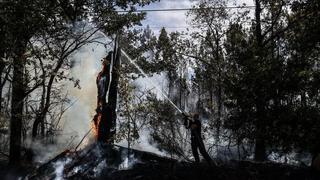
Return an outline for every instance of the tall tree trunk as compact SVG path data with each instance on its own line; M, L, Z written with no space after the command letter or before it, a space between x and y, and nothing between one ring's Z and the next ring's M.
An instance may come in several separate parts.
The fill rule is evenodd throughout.
M266 148L265 141L263 137L259 137L257 138L256 139L255 148L255 152L254 157L255 161L262 161L266 160Z
M255 146L255 150L254 159L257 161L262 161L266 160L266 147L264 137L265 130L264 123L265 119L264 108L263 102L259 100L256 105L257 109L257 116L256 129ZM261 20L261 4L260 0L255 0L256 7L255 10L255 20L256 22L255 33L257 44L257 55L260 59L261 60L263 59L262 54L262 48L263 50L262 44L263 38L262 40ZM262 96L257 97L262 99L263 95L263 93Z
M255 10L255 22L256 20L255 34L258 47L259 48L261 48L262 44L262 38L261 21L261 10L262 12L260 0L255 0L256 7ZM261 49L258 50L261 51Z
M218 71L217 88L217 105L218 105L216 129L217 130L216 135L216 139L218 143L216 144L218 144L220 140L219 136L220 136L221 121L222 111L222 62L220 56L220 47L219 49L220 44L218 35L218 31L216 28L215 35L216 33L215 44L216 48L215 57L218 64Z
M257 116L256 129L255 146L255 150L254 159L257 161L265 161L267 157L266 156L266 149L265 138L264 136L266 132L265 129L265 113L264 109L265 107L260 103L258 104L257 105Z
M25 58L24 55L26 44L23 40L20 40L19 44L16 49L13 66L13 70L12 91L11 109L10 132L10 148L9 163L12 165L19 165L20 161L21 153L20 155L21 147L21 137L23 114L24 98L25 94L24 71Z

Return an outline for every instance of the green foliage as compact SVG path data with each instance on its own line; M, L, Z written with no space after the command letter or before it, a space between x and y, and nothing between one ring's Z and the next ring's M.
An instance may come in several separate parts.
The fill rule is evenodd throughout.
M151 135L154 141L158 144L158 148L167 152L173 155L177 155L179 156L184 155L184 150L183 143L185 140L183 136L183 131L182 133L181 129L185 128L182 126L181 119L176 115L175 110L170 104L169 102L165 101L158 100L154 95L150 94L148 97L148 101L150 102L149 110L152 112L152 116L150 118Z
M32 136L36 137L38 130L38 125L41 125L41 133L43 138L46 135L53 135L53 130L58 123L52 121L56 120L59 122L64 112L64 105L70 103L64 94L62 89L58 82L64 80L68 80L73 81L76 87L80 88L79 80L69 76L69 71L72 66L71 55L85 45L94 42L97 31L101 31L108 35L112 35L132 26L139 24L141 20L145 18L145 13L137 13L133 12L137 7L146 5L156 0L114 0L110 1L100 0L63 0L59 1L45 0L38 0L34 1L24 0L5 0L0 2L0 39L1 43L0 48L1 103L2 99L3 77L7 78L6 74L11 74L9 67L13 66L12 92L11 111L10 152L10 162L19 163L22 138L26 138L26 134L30 134L27 125L32 121ZM129 10L129 13L117 13L120 10ZM40 94L40 96L29 96L33 92Z
M282 11L282 15L287 17L288 26L281 25L280 20L274 22L273 25L266 26L263 30L266 34L260 46L255 38L255 31L248 31L238 23L230 25L227 32L227 39L225 43L227 63L227 76L224 81L227 97L226 104L230 112L228 120L224 126L230 129L235 133L235 137L241 140L248 139L255 141L257 136L263 137L268 146L275 151L289 152L298 149L302 149L314 153L319 145L312 139L318 135L318 121L319 107L316 100L319 96L317 92L319 88L314 82L317 81L319 70L317 66L318 62L318 58L313 55L318 54L319 39L315 33L319 29L313 26L319 22L313 20L306 22L301 18L308 18L308 13L315 13L314 11L302 12L305 6L308 4L292 5L293 13L288 15ZM272 19L272 13L280 6L269 10ZM313 30L307 31L310 22ZM295 13L294 8L300 9ZM312 37L312 40L305 37Z
M121 47L126 50L126 54L127 52L133 60L134 59L139 66L148 74L155 72L155 68L154 65L150 59L153 59L156 49L155 51L155 46L157 42L157 39L149 27L145 28L147 29L139 30L135 29L131 31L129 30L123 33L122 37L120 41ZM126 71L126 73L130 73L134 72L140 76L141 75L139 71L130 63L124 63L122 64L127 67L125 67Z

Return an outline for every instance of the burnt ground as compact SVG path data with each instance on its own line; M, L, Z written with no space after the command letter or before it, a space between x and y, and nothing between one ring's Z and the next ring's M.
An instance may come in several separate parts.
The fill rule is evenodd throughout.
M95 144L84 149L79 152L66 151L60 154L48 162L36 168L29 165L26 165L20 168L8 168L6 161L0 158L0 179L8 180L21 178L28 179L55 179L59 178L66 179L99 179L122 180L172 180L189 180L203 179L207 180L211 179L220 180L274 180L280 179L289 180L320 180L320 175L308 167L299 167L269 162L259 163L248 161L231 161L223 163L213 167L210 166L205 162L198 164L187 162L178 162L178 161L143 151L131 150L130 153L136 162L129 169L119 170L119 165L123 162L124 154L128 153L128 149L121 147L101 145Z
M231 162L231 163L220 165L217 167L209 167L206 163L196 164L185 163L167 164L136 164L136 166L128 170L116 171L112 173L106 173L101 179L123 180L127 179L156 180L164 179L168 180L171 179L188 180L203 179L207 180L211 179L222 180L253 180L257 179L262 180L274 180L278 179L291 180L313 180L320 179L315 172L308 168L302 168L294 167L271 163L260 163L260 164L249 162Z
M9 167L8 164L8 158L6 157L0 156L0 179L3 180L15 180L19 178L20 177L26 176L30 171L30 167L25 166L17 167Z

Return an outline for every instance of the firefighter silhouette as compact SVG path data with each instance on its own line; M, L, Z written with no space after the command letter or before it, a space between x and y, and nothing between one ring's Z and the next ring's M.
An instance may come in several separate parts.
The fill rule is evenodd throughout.
M198 149L204 158L209 164L210 165L214 165L214 163L209 155L205 149L205 148L202 137L201 136L201 123L199 119L199 114L197 113L196 112L193 116L193 118L188 117L190 116L185 115L185 120L184 125L185 123L186 128L191 130L191 142L192 152L195 159L195 162L198 163L200 162Z

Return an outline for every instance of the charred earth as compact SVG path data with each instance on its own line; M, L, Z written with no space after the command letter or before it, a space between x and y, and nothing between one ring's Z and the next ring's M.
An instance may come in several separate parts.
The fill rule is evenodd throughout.
M120 146L96 143L78 151L71 151L67 150L61 153L46 163L36 168L26 168L22 170L10 171L2 168L1 173L2 179L30 179L34 180L51 179L100 179L121 180L138 179L136 180L180 179L186 180L203 179L232 180L240 180L257 179L266 180L285 179L289 180L296 179L302 179L315 180L320 179L319 175L309 167L300 167L268 162L261 163L257 163L249 161L231 161L220 164L214 167L210 167L207 163L203 162L199 164L195 164L191 162L187 162L179 161L147 152L124 148Z

